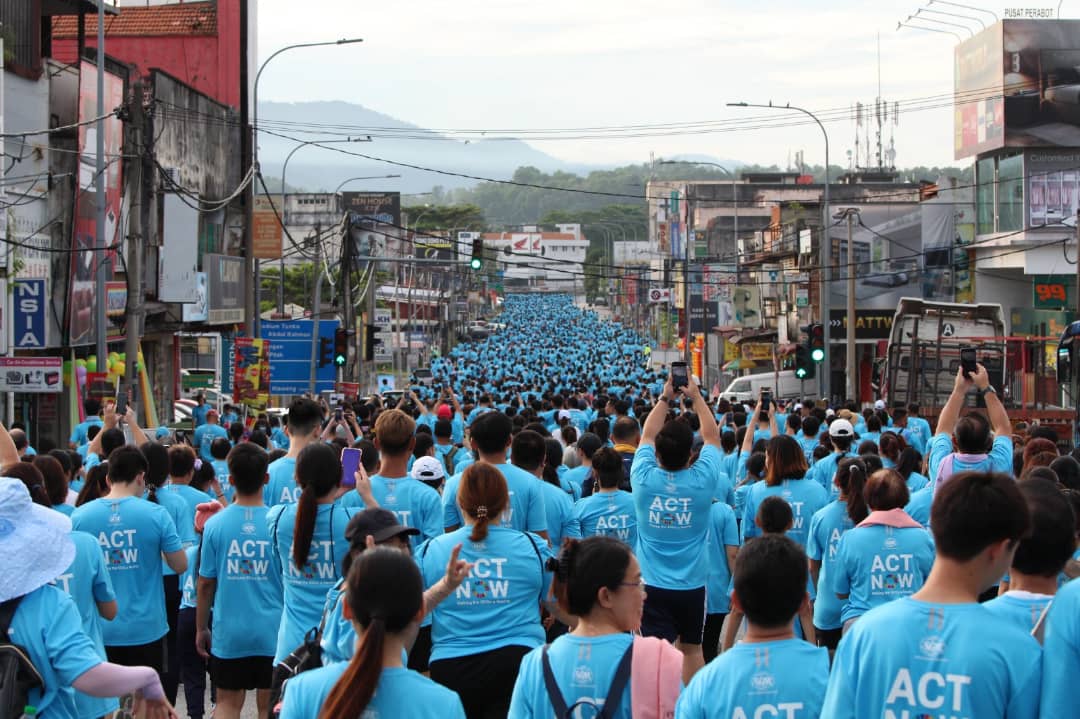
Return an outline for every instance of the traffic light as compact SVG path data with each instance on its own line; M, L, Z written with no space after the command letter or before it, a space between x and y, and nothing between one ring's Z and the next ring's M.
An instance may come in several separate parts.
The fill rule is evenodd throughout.
M811 360L809 346L800 345L795 348L794 358L795 357L794 373L796 378L803 380L813 379L816 374L816 366Z
M348 340L349 332L343 328L335 329L333 355L333 362L336 367L342 367L347 363L348 349Z
M332 363L333 340L332 338L319 336L319 344L318 365L320 368Z
M470 263L471 270L477 271L481 269L483 265L483 240L478 238L472 241L472 253Z
M365 351L364 357L365 361L374 361L375 357L375 350L377 326L373 324L367 324L365 327L365 341L364 345Z
M823 324L819 323L814 323L809 326L808 335L808 346L811 360L815 363L820 363L824 361L825 357L824 330Z

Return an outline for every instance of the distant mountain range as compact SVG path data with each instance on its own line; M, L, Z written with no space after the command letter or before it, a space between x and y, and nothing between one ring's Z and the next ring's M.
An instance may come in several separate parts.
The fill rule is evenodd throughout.
M334 101L291 103L267 102L259 104L259 124L269 131L303 140L316 139L325 142L326 135L333 134L346 138L372 136L372 142L335 142L330 146L346 151L393 160L397 162L481 177L507 180L519 166L532 166L546 172L559 170L583 174L601 168L567 163L517 140L480 140L465 142L449 139L420 127L352 103ZM392 189L407 193L427 192L437 184L449 189L474 185L475 180L430 172L352 156L332 150L309 147L298 151L288 163L286 181L290 186L329 191L350 177L400 174L402 178L349 183L349 189ZM264 176L281 177L282 164L297 142L267 133L260 134L259 148L260 165Z

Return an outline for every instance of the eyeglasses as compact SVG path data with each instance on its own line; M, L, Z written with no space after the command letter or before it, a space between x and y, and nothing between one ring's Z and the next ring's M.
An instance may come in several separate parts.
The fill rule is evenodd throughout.
M635 582L620 582L619 584L620 586L633 587L644 590L647 584L642 580Z

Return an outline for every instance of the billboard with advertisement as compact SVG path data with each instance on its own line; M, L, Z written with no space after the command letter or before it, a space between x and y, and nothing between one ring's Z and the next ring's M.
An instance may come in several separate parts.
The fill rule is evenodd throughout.
M1025 216L1028 227L1054 226L1059 230L1063 229L1062 219L1075 217L1080 206L1080 150L1060 148L1056 149L1034 149L1024 152L1025 200Z
M996 24L957 46L955 56L954 155L959 159L1002 147L1080 147L1080 20L1007 19Z
M850 207L860 210L853 228L853 258L848 258L848 228L846 222L830 226L829 233L836 263L830 288L830 300L833 307L844 307L846 303L849 268L853 268L855 275L856 306L862 309L894 309L902 296L918 296L920 292L920 277L923 267L923 229L922 210L918 202L864 202L835 204L833 210Z
M106 214L104 244L111 246L117 244L122 190L122 163L120 157L123 139L123 123L117 116L111 115L101 123L84 125L79 128L78 192L75 199L69 299L67 309L67 325L70 345L83 345L95 343L97 334L95 305L99 300L94 290L99 262L108 261L110 269L109 280L116 255L115 249L105 253L94 251L98 242L96 221L97 213L96 181L97 143L99 126L103 127L105 159L104 181ZM93 63L83 61L80 65L78 116L80 123L97 117L97 69ZM110 110L124 104L124 79L106 72L104 108Z
M5 392L36 393L59 393L63 390L62 373L63 358L59 357L2 357L0 361L0 391Z
M206 254L204 260L208 282L207 307L207 320L209 324L236 324L244 321L244 258L222 255Z

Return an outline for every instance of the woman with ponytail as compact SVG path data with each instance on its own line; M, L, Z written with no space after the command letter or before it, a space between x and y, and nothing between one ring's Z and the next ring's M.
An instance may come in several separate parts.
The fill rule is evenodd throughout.
M905 480L896 470L883 469L873 473L867 481L863 491L866 503L871 511L841 538L836 555L836 571L831 577L832 590L845 602L841 614L844 632L857 619L871 609L896 599L910 596L922 587L934 561L935 551L930 533L904 511L910 496ZM849 500L849 505L855 501L853 495Z
M545 566L552 555L546 541L540 536L501 526L498 518L510 506L506 479L494 465L479 461L465 469L458 486L456 499L466 526L431 540L417 553L426 586L432 586L444 576L455 546L462 544L460 559L473 565L463 584L434 610L430 677L459 694L469 719L506 718L520 662L528 652L544 643L545 635L539 609L541 602L564 623L573 623L554 606L546 603L550 578Z
M334 503L340 494L341 466L339 456L332 446L321 442L305 446L297 457L295 469L296 484L301 490L296 504L280 504L270 509L266 519L271 536L271 553L282 572L284 607L279 628L274 664L278 664L300 645L306 633L319 625L327 593L343 575L342 563L350 548L345 538L346 526L354 511Z
M813 608L813 621L818 646L827 647L831 653L835 651L841 637L843 623L841 619L842 604L832 589L830 573L835 572L836 556L841 537L869 514L862 496L866 478L866 468L863 459L851 457L840 460L833 482L839 491L839 498L816 512L811 519L809 534L806 550L809 561L811 579L817 590L817 598Z
M923 462L923 457L914 447L906 447L900 452L895 468L906 481L909 491L913 494L930 485L928 478L920 472Z
M451 691L404 667L402 657L415 640L424 611L422 578L415 564L407 553L387 547L375 547L357 556L349 569L344 614L353 624L358 639L352 661L335 663L300 674L286 684L280 719L357 719L363 716L382 716L403 719L462 719L466 716L459 698ZM297 464L298 473L304 456L302 452Z

